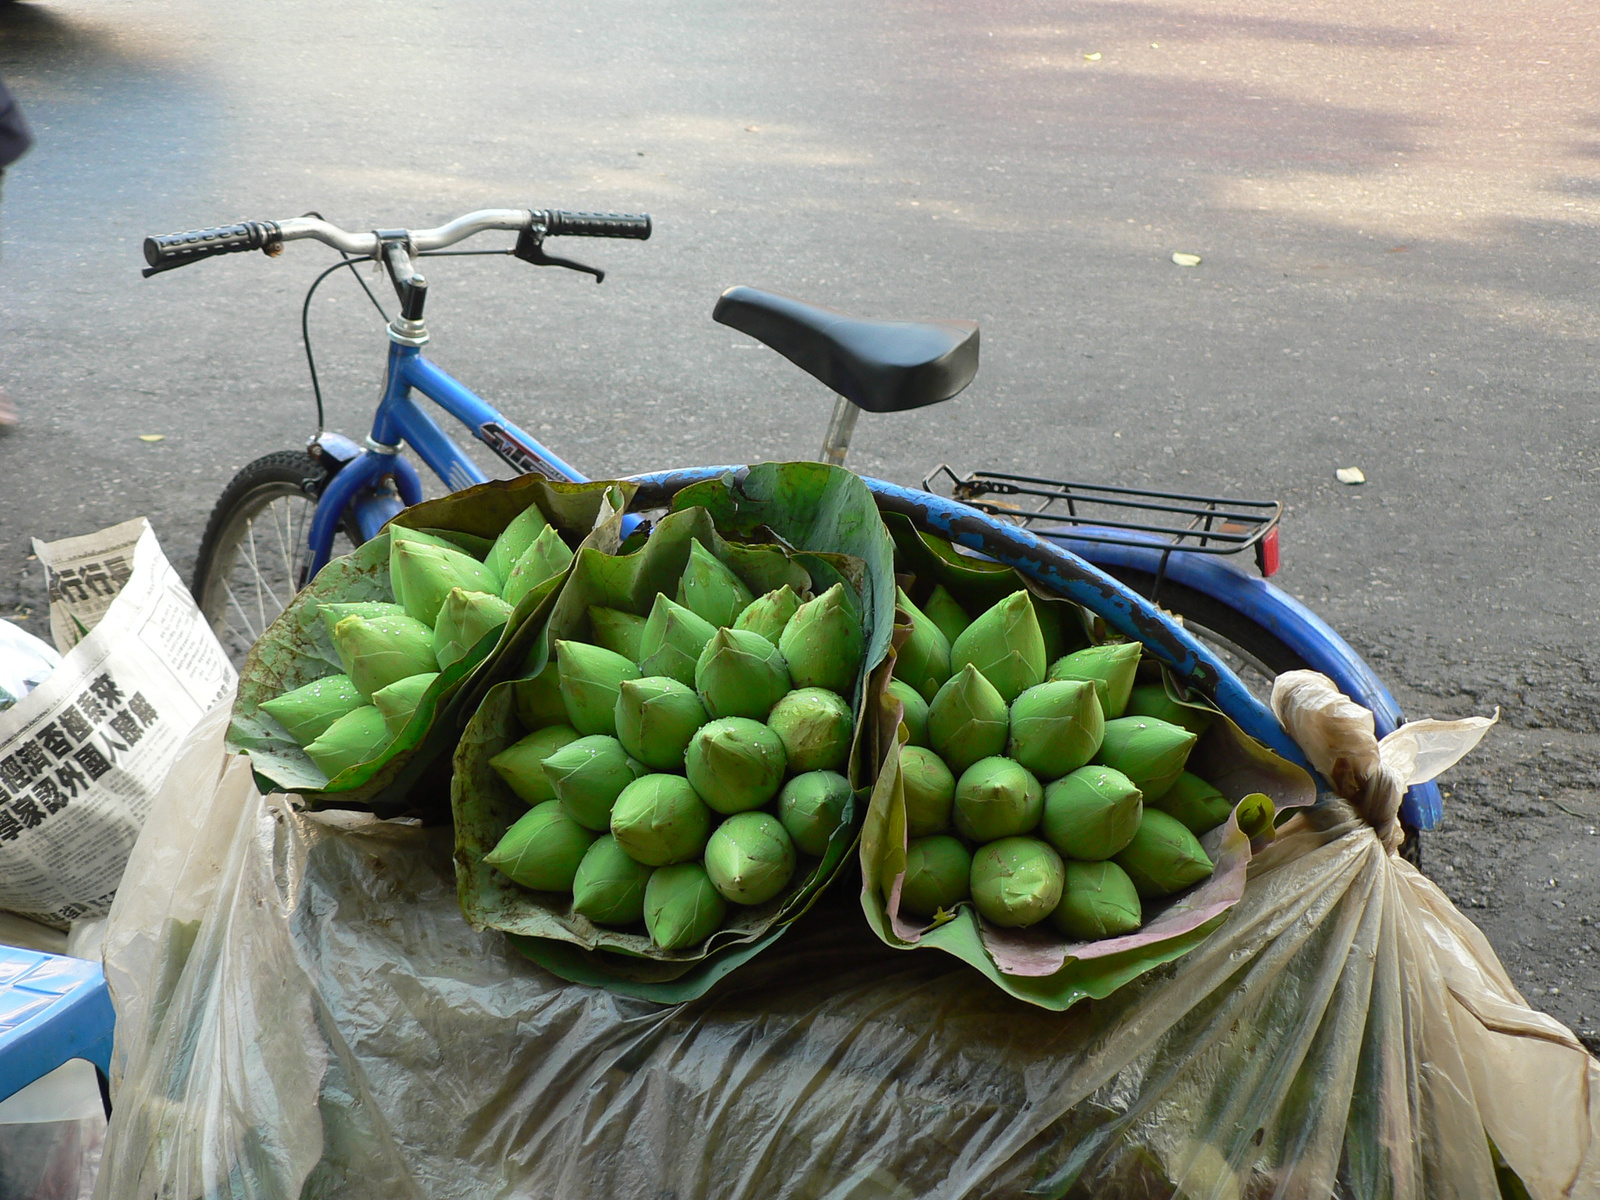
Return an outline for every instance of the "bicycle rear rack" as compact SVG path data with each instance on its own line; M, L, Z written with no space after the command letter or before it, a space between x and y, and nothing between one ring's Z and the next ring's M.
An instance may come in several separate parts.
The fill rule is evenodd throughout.
M923 479L923 490L938 495L943 475L952 499L1023 526L1042 536L1078 543L1163 550L1160 575L1164 575L1167 556L1174 552L1226 555L1254 548L1257 567L1265 577L1278 570L1278 523L1283 510L1280 502L1153 491L985 471L959 475L947 464L940 464Z

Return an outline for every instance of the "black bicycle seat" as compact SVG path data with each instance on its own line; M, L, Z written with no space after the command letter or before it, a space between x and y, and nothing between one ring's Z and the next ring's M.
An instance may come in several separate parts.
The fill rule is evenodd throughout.
M955 320L921 322L862 319L791 298L738 285L723 292L714 309L713 318L764 343L861 408L876 413L904 411L946 400L960 393L974 378L979 363L979 328L975 322Z

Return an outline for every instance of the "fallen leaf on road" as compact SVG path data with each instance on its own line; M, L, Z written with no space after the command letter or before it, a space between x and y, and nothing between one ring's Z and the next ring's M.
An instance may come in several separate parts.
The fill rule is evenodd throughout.
M156 434L147 434L143 435L138 435L141 441L149 443L159 442L164 440L164 435Z
M1200 255L1182 251L1173 253L1171 262L1183 267L1194 267L1199 265L1202 260Z
M1099 62L1102 58L1102 54L1098 52L1085 53L1084 57L1087 61L1094 62Z
M1366 480L1364 473L1359 467L1350 467L1346 468L1338 468L1335 473L1338 481L1347 485L1356 485L1363 484Z

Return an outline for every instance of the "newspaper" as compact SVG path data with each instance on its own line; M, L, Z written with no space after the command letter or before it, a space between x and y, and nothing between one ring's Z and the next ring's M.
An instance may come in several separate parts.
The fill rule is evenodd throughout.
M237 674L175 571L169 566L147 521L142 518L84 537L33 545L49 576L52 633L65 656L61 666L12 708L0 713L0 908L58 928L107 912L128 856L177 748L204 712L232 691Z

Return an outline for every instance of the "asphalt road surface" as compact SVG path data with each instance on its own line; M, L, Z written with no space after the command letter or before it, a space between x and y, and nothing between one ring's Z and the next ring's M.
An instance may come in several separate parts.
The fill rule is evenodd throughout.
M275 260L243 255L141 281L144 234L315 210L348 227L424 226L487 205L650 211L658 233L649 243L567 243L611 272L605 284L504 259L460 259L431 269L433 355L591 474L814 454L831 401L820 385L708 317L722 288L748 282L874 317L973 317L983 324L983 369L963 397L930 411L861 420L852 465L906 483L939 462L1284 499L1284 584L1377 664L1411 716L1502 712L1484 746L1445 781L1445 823L1425 843L1427 871L1481 924L1532 1002L1590 1036L1600 1020L1600 657L1595 644L1600 420L1591 379L1600 329L1600 43L1586 5L1499 0L956 2L433 3L56 0L0 4L0 70L25 104L39 147L7 176L0 218L0 378L24 420L0 445L0 611L44 625L42 584L27 545L146 514L185 573L211 503L241 464L303 443L314 422L297 327L302 292L332 252L301 242ZM358 436L375 398L385 344L375 317L349 280L331 280L315 304L331 425ZM1334 481L1347 465L1366 472L1363 487Z

